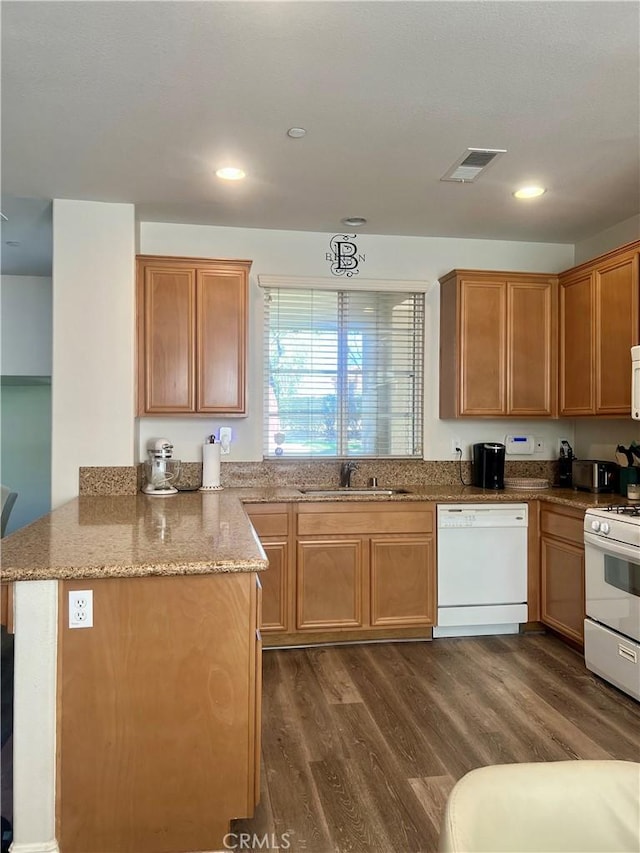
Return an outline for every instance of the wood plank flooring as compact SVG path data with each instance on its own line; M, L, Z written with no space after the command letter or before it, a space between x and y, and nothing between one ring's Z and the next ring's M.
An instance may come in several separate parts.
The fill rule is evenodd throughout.
M447 796L456 780L475 767L500 763L610 758L640 761L640 704L589 673L580 655L549 634L518 636L437 640L430 643L396 643L265 651L263 658L263 737L262 800L253 819L233 822L232 831L251 835L256 850L261 839L271 850L286 847L294 853L414 853L435 851Z

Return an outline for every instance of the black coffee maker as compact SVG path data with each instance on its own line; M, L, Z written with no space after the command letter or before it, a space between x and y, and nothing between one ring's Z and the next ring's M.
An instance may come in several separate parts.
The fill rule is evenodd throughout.
M473 445L473 485L481 488L499 490L504 488L505 445L500 443L482 442Z

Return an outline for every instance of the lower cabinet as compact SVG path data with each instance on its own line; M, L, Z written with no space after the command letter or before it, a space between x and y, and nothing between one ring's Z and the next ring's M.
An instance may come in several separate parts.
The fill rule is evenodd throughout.
M584 510L575 510L568 507L547 505L541 508L541 551L540 555L541 571L541 622L569 639L583 644L585 609L584 561L583 526Z
M222 850L231 819L251 816L259 797L261 708L261 639L259 631L260 584L254 573L240 573L70 581L62 583L58 664L58 837L64 853L133 853L167 851ZM68 629L68 592L73 589L93 590L94 624L90 630Z
M370 537L370 588L371 592L370 611L371 624L376 627L393 626L401 627L422 626L431 626L435 623L436 575L434 539L432 535L395 535Z
M276 504L247 504L245 508L252 524L260 539L269 563L268 569L259 574L263 589L261 632L265 635L289 631L292 623L293 602L291 600L292 591L291 572L291 553L292 513L294 508L292 504L280 503Z
M435 505L427 502L400 503L396 502L303 502L296 504L248 504L246 509L271 564L260 576L264 590L262 631L265 645L297 644L348 639L428 637L436 619Z
M364 623L363 601L365 594L363 587L365 572L363 553L365 544L361 538L342 537L324 541L299 541L297 548L297 565L296 628L300 630L311 629L318 630L336 628L361 628Z

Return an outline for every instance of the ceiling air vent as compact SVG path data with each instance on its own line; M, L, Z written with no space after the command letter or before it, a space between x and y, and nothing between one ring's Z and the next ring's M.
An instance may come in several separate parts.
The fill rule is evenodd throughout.
M440 181L467 182L474 182L484 170L501 155L506 153L506 149L491 149L467 148L465 152L447 172L441 177Z

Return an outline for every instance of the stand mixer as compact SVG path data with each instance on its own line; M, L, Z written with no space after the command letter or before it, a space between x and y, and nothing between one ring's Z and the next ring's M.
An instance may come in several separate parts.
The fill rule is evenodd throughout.
M178 490L171 484L179 478L181 466L181 461L172 458L173 446L167 439L161 438L149 441L148 452L148 458L145 464L145 474L146 482L142 489L145 494L152 496L165 496L177 494Z

